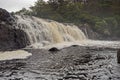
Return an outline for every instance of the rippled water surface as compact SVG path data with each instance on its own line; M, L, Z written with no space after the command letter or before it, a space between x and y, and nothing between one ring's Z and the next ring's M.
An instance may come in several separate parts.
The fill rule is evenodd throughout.
M84 41L80 44L78 44L82 46L80 47L75 45L78 45L77 41L74 45L73 43L70 44L75 46L67 47L71 45L67 43L63 45L61 44L54 45L51 47L55 46L61 49L60 51L51 52L46 49L24 49L29 52L27 53L32 53L32 56L29 57L25 59L20 59L22 60L17 59L5 61L1 61L0 64L0 80L120 80L120 64L117 63L117 56L116 58L117 52L118 47L119 49L120 43L119 41L92 41L91 40L84 42ZM86 46L88 47L83 47ZM65 47L67 48L62 48Z

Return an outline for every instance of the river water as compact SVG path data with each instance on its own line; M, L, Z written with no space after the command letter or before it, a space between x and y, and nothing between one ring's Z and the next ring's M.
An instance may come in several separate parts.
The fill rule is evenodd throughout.
M74 43L67 43L63 45L61 44L53 45L46 48L38 49L40 48L27 48L23 50L5 52L1 59L5 59L4 60L0 61L0 80L120 80L120 66L117 62L116 52L119 47L120 43L119 41L96 41L91 40L87 41L83 41L83 43L80 43L78 44L78 42ZM62 50L55 52L51 52L47 50L51 47L57 47ZM8 56L8 52L10 54L9 57L6 57L4 56ZM25 59L21 59L22 56ZM80 46L76 46L75 45L78 45ZM87 54L88 56L86 59ZM70 45L74 45L74 46L72 46ZM14 60L9 60L12 59ZM32 52L32 56L31 54ZM16 55L16 59L15 57Z
M35 17L25 16L18 16L17 14L16 19L16 26L11 28L15 29L19 29L23 31L27 34L26 36L28 39L30 43L31 44L20 50L0 52L0 80L120 80L120 66L117 62L116 52L120 47L120 42L118 41L105 41L93 40L89 40L84 34L77 26L59 23L55 21L42 19L39 19ZM49 49L53 47L55 47L59 49L59 51L50 52ZM25 39L22 40L26 40L26 37Z

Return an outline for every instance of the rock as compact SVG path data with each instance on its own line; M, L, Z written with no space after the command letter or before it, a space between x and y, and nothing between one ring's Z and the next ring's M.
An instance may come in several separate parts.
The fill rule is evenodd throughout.
M82 55L82 57L90 59L92 56L92 54L86 54ZM88 52L87 51L87 53L88 53Z
M7 25L1 26L0 24L0 50L7 50L16 49L23 48L27 45L29 45L29 43L30 43L26 33L24 31L17 29L19 30L15 29L10 29Z
M9 50L18 49L26 47L26 45L30 45L28 44L30 43L27 35L23 30L17 29L15 27L17 23L16 23L14 18L10 13L5 10L1 8L0 9L0 50L3 50L1 51L5 50Z
M59 51L59 49L55 47L53 47L49 49L49 51L54 52L55 51Z
M78 79L80 78L76 75L68 75L63 78L65 79Z
M83 47L71 47L63 49L62 49L56 53L58 54L53 55L52 56L48 50L38 49L26 49L29 53L33 53L33 55L29 58L22 60L0 61L0 80L7 80L11 79L16 80L16 78L23 78L23 80L46 80L44 79L49 80L120 80L120 75L119 69L120 71L119 64L117 67L115 63L116 59L115 55L116 51L110 50L102 51L96 51L92 52L82 46ZM110 55L114 58L107 59L109 58L102 59L94 60L94 56L95 58L97 54L99 54L107 57L108 56ZM89 63L79 64L79 60L80 62L82 57L90 59L93 59ZM57 62L61 67L57 68L51 68L51 66L55 67ZM78 64L79 65L74 65L74 61L72 60L76 60L77 58ZM87 54L85 53L89 51L91 52L88 54L92 54L92 56ZM44 63L42 62L50 60L50 62ZM6 75L14 74L12 76L8 77ZM91 65L87 65L90 63L92 63ZM102 65L102 67L99 67L99 65ZM67 61L65 60L63 59L67 59ZM85 56L80 56L83 55ZM112 51L112 53L110 52ZM111 66L112 64L112 68ZM110 68L112 69L109 69Z
M82 58L74 60L74 65L79 65L87 63L91 61L89 58Z
M72 45L72 47L78 47L80 45Z
M74 59L74 64L77 65L88 63L91 61L92 55L93 54L83 54L85 55L81 55L78 59Z
M6 23L10 24L14 21L15 21L12 15L4 9L0 8L0 21L4 21Z
M79 28L83 31L87 38L88 37L90 39L101 39L103 37L101 35L93 30L92 27L87 24L82 24L84 25L80 25Z
M107 58L105 57L107 56L103 55L97 54L99 55L96 55L94 60L105 60Z
M83 75L72 74L68 74L70 75L65 75L67 76L63 77L64 79L77 80L87 80L87 78Z
M120 63L120 48L117 52L117 62Z

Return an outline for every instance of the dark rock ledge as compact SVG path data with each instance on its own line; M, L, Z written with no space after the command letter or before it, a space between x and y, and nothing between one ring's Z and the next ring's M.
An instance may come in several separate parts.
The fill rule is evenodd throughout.
M18 29L14 28L18 25L16 25L15 17L5 10L1 8L0 9L0 50L4 51L2 50L8 50L19 49L24 47L29 44L29 42L28 38L26 34L23 30Z

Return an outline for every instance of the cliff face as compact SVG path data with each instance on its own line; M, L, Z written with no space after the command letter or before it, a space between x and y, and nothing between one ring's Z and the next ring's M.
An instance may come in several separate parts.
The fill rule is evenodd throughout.
M25 32L21 30L13 29L9 28L8 25L0 25L0 48L1 50L5 50L8 49L6 50L11 49L17 49L25 47L28 43L29 42L26 42L30 40L27 40L26 35L26 33Z
M102 39L102 35L101 35L96 32L94 32L88 24L84 24L78 27L83 31L87 38L96 40L97 39Z
M99 40L111 40L109 41L114 40L120 40L120 38L119 37L111 36L107 36L100 33L96 32L92 29L92 27L87 24L83 24L78 27L84 32L84 33L88 39Z
M17 49L25 47L28 43L30 42L27 40L26 33L23 31L18 29L14 29L14 26L16 26L15 18L8 12L5 10L0 8L0 50L6 50ZM28 41L27 43L26 41L27 41Z
M102 40L113 41L119 41L120 39L120 37L115 36L111 35L105 35L104 32L99 32L93 29L93 26L91 26L88 24L83 24L79 25L79 27L84 33L88 39L98 40ZM112 34L111 32L110 34ZM103 34L102 35L102 33L103 33Z

